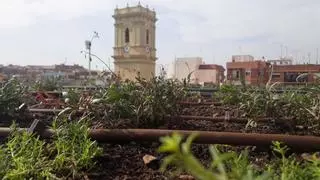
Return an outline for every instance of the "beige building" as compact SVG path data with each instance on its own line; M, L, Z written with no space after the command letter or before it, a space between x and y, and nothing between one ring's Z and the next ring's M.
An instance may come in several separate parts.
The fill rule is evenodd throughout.
M224 69L222 66L213 64L205 64L202 58L200 57L186 57L184 58L176 58L176 59L170 66L168 72L168 78L174 78L179 80L182 81L187 78L190 73L191 73L190 78L190 83L199 84L218 84L224 80Z
M196 71L201 63L202 65L203 63L203 61L201 57L186 57L182 58L176 58L174 62L170 65L168 75L169 78L174 78L179 80L182 81L182 80L187 78L190 73ZM190 78L191 82L195 82L196 79L195 74L196 73L192 73Z
M222 66L213 64L200 64L197 71L195 71L196 82L203 85L206 84L218 84L223 82L224 80L224 73L225 69Z
M141 77L148 79L155 75L155 70L156 53L155 42L155 32L156 28L155 24L157 20L155 11L151 10L148 8L143 7L139 4L134 7L128 7L119 9L115 9L113 17L115 20L115 35L114 56L113 54L115 68L115 72L119 75L121 79L126 80L124 79L134 80L139 73Z

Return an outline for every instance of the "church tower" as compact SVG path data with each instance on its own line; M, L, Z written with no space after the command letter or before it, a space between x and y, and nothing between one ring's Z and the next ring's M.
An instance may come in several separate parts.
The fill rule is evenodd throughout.
M147 7L144 7L139 4L137 6L118 9L118 8L115 9L113 17L115 20L115 35L114 56L113 54L115 69L115 73L119 75L122 80L128 79L133 81L138 74L142 77L148 79L155 75L156 48L155 47L155 24L157 20L155 11L151 10Z

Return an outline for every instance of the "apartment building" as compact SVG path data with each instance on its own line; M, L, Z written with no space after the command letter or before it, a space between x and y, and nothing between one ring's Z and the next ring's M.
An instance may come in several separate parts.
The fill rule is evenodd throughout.
M253 56L247 55L237 55L232 57L232 61L231 62L227 62L226 66L227 70L227 81L236 85L240 85L243 82L247 84L254 85L265 84L268 80L268 75L269 63L263 60L254 60Z
M233 57L231 62L227 62L227 78L228 82L235 84L241 84L241 82L251 85L257 85L266 84L270 78L271 82L276 82L280 83L284 85L297 85L307 83L311 84L316 82L320 76L320 65L316 64L293 64L293 60L289 58L284 58L269 60L261 59L263 60L255 60L252 58L235 58Z
M174 62L169 66L168 71L168 77L177 79L181 81L187 78L190 73L190 83L197 84L218 84L224 81L224 73L225 69L222 66L214 64L205 64L205 63L201 57L185 57L183 58L176 58Z

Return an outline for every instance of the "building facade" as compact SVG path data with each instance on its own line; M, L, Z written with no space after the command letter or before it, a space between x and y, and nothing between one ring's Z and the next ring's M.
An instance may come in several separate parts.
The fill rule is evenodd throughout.
M226 66L227 70L227 81L233 84L238 85L242 84L243 83L252 85L256 85L263 84L267 83L269 75L268 74L269 63L263 60L254 60L253 56L248 55L244 55L244 58L239 55L234 58L235 56L232 57L232 61L231 62L227 62Z
M31 66L33 65L26 66L22 66L12 65L0 67L0 73L7 78L4 79L9 79L15 77L20 80L27 83L32 83L39 80L45 80L49 78L59 78L59 80L64 85L76 84L77 85L82 83L80 82L86 82L89 78L89 71L83 67L78 65L69 65L59 64L61 65L43 66ZM96 80L98 77L98 71L91 71L90 79Z
M168 78L172 78L177 79L181 81L188 78L189 73L190 75L190 83L195 84L218 84L224 81L224 73L225 69L222 66L213 64L205 64L205 63L201 57L184 57L182 58L176 58L174 62L172 63L168 69Z
M143 7L139 4L138 6L132 7L128 7L119 9L115 9L113 17L115 20L115 31L114 54L113 56L114 60L115 72L119 75L121 79L126 80L124 79L135 80L136 75L139 75L144 78L149 79L155 75L155 71L156 51L155 42L156 38L155 36L156 26L155 24L157 20L155 11L151 10L148 8Z
M203 64L203 61L201 57L184 57L182 58L176 58L170 66L169 68L168 77L171 78L177 79L181 81L182 81L184 78L185 80L191 72L190 81L193 83L196 83L196 78L195 73L191 73L197 70L199 66L199 65Z
M295 64L293 65L273 65L273 68L269 69L270 73L272 77L270 82L278 82L287 85L292 85L306 83L312 84L316 82L319 78L320 72L320 65L310 64Z
M283 58L272 60L260 60L236 61L233 57L231 62L227 62L227 78L228 82L238 85L244 83L250 85L257 85L266 84L269 80L273 83L277 82L284 85L296 85L303 84L307 83L312 84L319 80L320 74L320 65L310 64L293 64L293 59Z
M208 84L219 84L223 82L224 80L224 73L225 69L222 66L214 64L200 64L197 71L195 71L195 75L197 84L205 85Z

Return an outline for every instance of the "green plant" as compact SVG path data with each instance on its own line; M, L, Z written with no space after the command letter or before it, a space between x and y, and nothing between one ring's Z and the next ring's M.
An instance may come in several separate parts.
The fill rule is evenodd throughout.
M65 99L67 99L67 101L66 101L69 106L76 106L78 103L81 96L79 92L78 93L75 89L71 89L67 91L67 96L66 94Z
M84 119L77 122L72 122L62 121L60 118L60 121L53 124L56 135L50 143L40 140L38 136L26 131L21 131L14 127L15 125L12 126L13 130L8 140L4 145L0 146L0 178L3 179L17 180L24 179L52 179L67 178L71 176L74 178L79 177L81 171L91 169L95 164L95 159L101 152L101 151L96 142L90 140L88 136L88 127Z
M43 179L47 178L54 177L51 173L51 164L44 150L46 147L45 143L36 136L28 132L19 132L14 128L13 132L6 145L1 147L0 153L1 159L0 167L1 167L0 173L0 177L3 179Z
M174 165L178 168L176 174L186 170L190 174L197 179L202 180L218 180L237 179L241 179L245 180L250 179L258 179L260 180L269 178L267 173L260 175L249 163L247 159L247 154L243 153L238 156L234 153L220 153L216 145L214 146L210 146L210 152L213 160L209 169L205 168L199 161L191 152L191 146L192 142L196 136L196 134L189 136L185 142L182 142L183 139L181 135L175 133L171 136L167 136L160 139L162 144L159 148L159 152L166 153L170 153L163 161L161 169L162 171L166 169L169 165Z
M53 124L53 129L56 134L53 141L54 145L55 157L53 160L53 167L54 171L60 172L67 177L71 176L74 178L78 176L81 170L90 169L94 167L95 163L94 158L98 156L102 153L102 149L98 147L97 143L89 138L88 122L86 118L83 118L78 121L74 122L68 122L68 119L56 119Z
M38 91L53 91L61 89L60 80L62 79L59 77L48 77L43 80L38 81L34 84L33 89L37 90Z
M298 161L292 156L287 157L287 153L288 149L287 146L283 146L280 142L273 142L272 149L276 158L272 160L267 164L265 165L264 170L257 170L250 162L248 156L248 151L242 151L239 155L234 152L230 152L224 153L219 151L217 145L211 146L209 148L212 158L213 159L210 168L205 168L200 162L191 152L191 144L196 135L194 134L188 137L184 143L183 141L183 137L176 133L175 133L170 136L163 137L160 139L162 143L158 150L163 153L168 153L169 155L164 158L161 168L162 171L167 170L169 165L173 165L174 168L177 168L175 174L185 171L190 174L196 179L201 180L236 180L240 179L247 180L264 180L268 179L277 180L293 180L291 179L299 180L320 179L320 160L316 155L312 155L307 161Z
M113 84L107 89L105 94L102 97L102 102L108 104L110 108L108 112L111 119L126 118L131 119L136 127L156 127L162 124L162 121L166 115L169 115L177 113L179 108L178 102L182 100L185 97L186 93L182 84L176 81L164 79L164 77L154 77L150 80L143 79L138 77L135 82L131 81L124 82L120 84Z
M278 142L273 142L273 144L272 149L274 153L278 153L280 156L279 158L273 161L272 165L270 165L268 171L273 174L273 178L276 179L286 180L297 179L297 180L301 179L314 179L314 174L308 169L313 167L315 166L313 166L307 162L304 163L296 161L294 157L293 156L287 157L286 156L287 151L289 150L287 146L282 145L282 143ZM277 155L274 156L277 157Z
M221 99L222 103L228 105L237 105L241 100L239 96L240 92L241 92L241 88L233 85L222 85L219 90L216 94L215 96L219 99Z
M24 101L24 95L26 92L26 88L22 85L19 82L19 81L13 78L14 79L10 79L4 86L0 88L0 115L8 115L12 117L15 116L16 112L16 108L18 108Z

